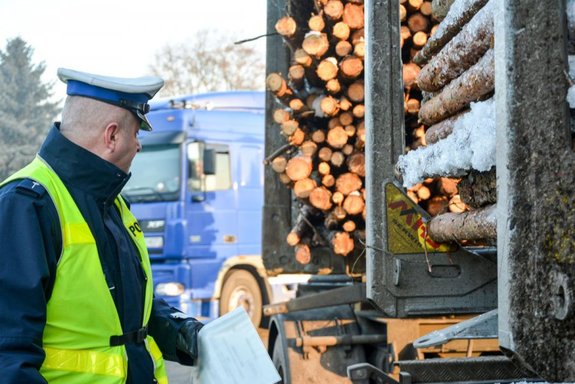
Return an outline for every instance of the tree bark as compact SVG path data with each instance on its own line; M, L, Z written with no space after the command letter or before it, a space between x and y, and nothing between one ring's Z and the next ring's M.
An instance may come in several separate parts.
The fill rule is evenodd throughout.
M468 7L458 7L456 12L449 13L439 25L437 29L429 39L426 45L413 57L413 61L420 66L424 65L429 59L443 48L461 29L489 0L468 0ZM434 11L434 15L437 19L438 17Z
M476 100L494 90L494 64L493 49L489 49L479 61L460 76L447 85L439 94L423 104L420 110L419 117L420 122L427 125L432 125L459 112L471 102Z
M473 208L477 208L496 203L497 201L496 174L494 167L493 169L487 172L481 172L473 170L465 177L461 179L458 188L461 199L465 204Z
M417 79L417 83L420 89L425 91L432 92L438 91L473 65L480 59L491 46L494 33L494 28L493 11L494 3L492 2L486 5L464 26L460 32L445 45L445 47L430 60L427 65L422 68Z
M432 144L437 142L448 137L452 133L455 126L456 122L464 116L468 112L463 112L443 120L429 127L428 128L425 134L425 137L427 144Z
M450 213L446 213L432 218L429 225L429 234L430 238L437 242L459 241L466 240L491 240L496 239L497 235L496 224L496 205L492 205L487 207L458 214Z
M436 19L440 21L444 19L448 13L449 10L451 6L455 0L433 0L432 3L432 14Z

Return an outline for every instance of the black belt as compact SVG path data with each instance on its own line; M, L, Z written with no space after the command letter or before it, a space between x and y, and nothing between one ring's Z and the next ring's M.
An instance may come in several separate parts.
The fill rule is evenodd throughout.
M142 343L146 338L148 334L148 330L147 326L142 328L135 331L129 332L122 335L110 336L110 346L115 346L124 345L128 343Z

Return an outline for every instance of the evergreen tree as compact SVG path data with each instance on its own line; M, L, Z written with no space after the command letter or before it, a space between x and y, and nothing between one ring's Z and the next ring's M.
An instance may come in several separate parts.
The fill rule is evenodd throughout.
M53 83L46 84L40 80L45 70L45 63L32 64L33 49L20 37L8 39L5 51L0 51L0 115L0 181L32 160L50 127L60 110L57 102L51 102Z

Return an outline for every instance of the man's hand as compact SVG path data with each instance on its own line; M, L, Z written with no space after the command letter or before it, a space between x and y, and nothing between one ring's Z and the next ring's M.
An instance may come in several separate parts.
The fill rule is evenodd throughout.
M179 350L186 353L191 358L195 361L198 356L198 333L203 326L203 323L194 319L188 319L180 329L177 337L176 346Z

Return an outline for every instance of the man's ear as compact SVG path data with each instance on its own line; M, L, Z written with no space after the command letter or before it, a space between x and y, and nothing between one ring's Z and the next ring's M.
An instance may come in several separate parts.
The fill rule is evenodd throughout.
M106 147L110 152L114 152L115 148L117 144L117 140L119 139L119 127L118 123L114 122L110 122L106 127L104 131L104 142Z

